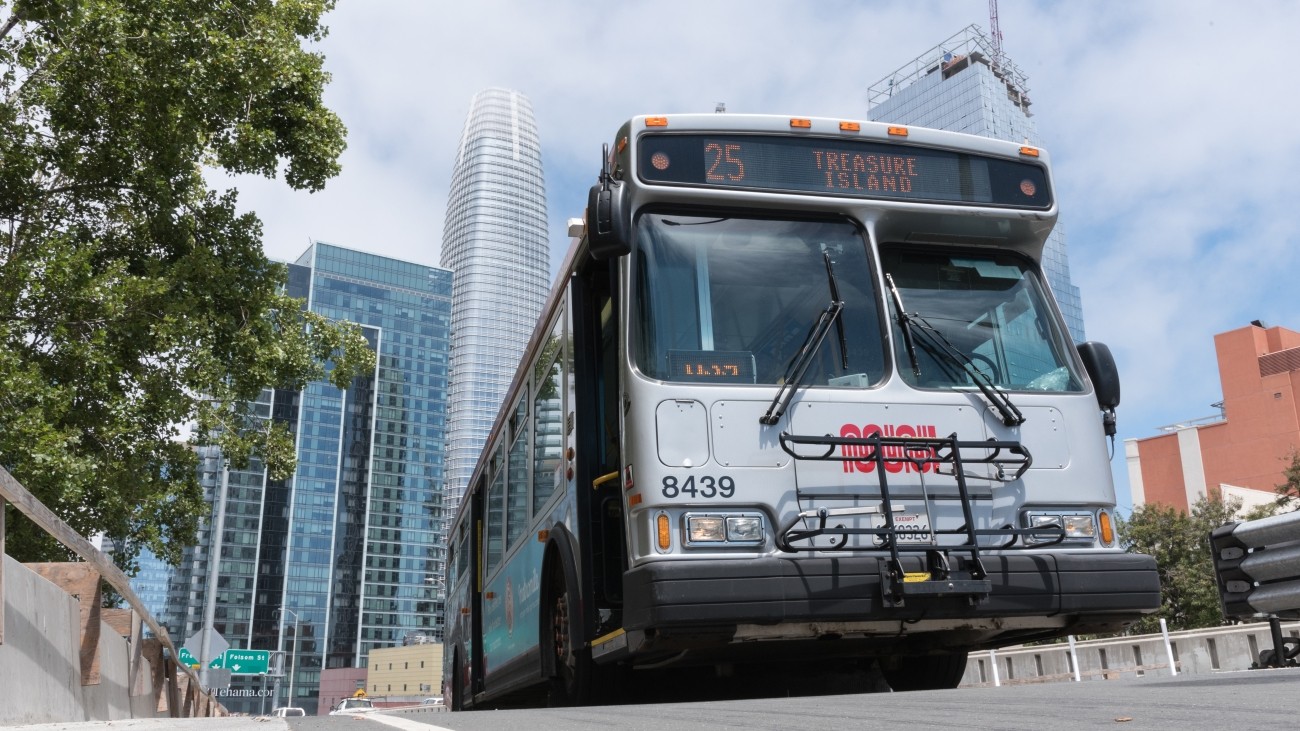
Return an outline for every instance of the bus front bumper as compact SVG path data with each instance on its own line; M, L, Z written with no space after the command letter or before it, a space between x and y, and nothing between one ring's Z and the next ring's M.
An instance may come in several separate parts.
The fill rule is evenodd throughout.
M1160 607L1160 584L1153 557L1119 552L982 554L988 582L982 592L907 596L900 602L886 590L885 561L876 555L773 557L737 560L680 560L653 562L632 569L625 574L623 624L628 630L668 634L706 629L717 632L743 625L777 625L785 623L823 623L922 622L929 627L997 626L1005 622L1006 632L982 633L977 645L998 647L1028 636L1027 627L1058 628L1056 635L1116 631ZM970 579L968 561L953 556L953 579ZM924 572L920 557L904 556L904 571Z

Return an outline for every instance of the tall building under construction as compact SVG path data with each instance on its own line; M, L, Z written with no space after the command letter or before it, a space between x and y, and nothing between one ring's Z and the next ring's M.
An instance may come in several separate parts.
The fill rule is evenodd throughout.
M895 70L868 89L870 120L942 129L1042 147L1032 113L1026 75L1002 53L999 33L987 34L973 24ZM1085 338L1082 305L1078 288L1071 281L1067 247L1063 227L1059 223L1045 244L1043 268L1074 340L1081 343Z

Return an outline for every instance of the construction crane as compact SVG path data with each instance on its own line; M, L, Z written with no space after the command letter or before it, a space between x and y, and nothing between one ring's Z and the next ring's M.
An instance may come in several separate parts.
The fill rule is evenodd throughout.
M1001 67L1003 59L1002 34L999 27L997 0L989 0L990 34L993 48L992 49L993 53L992 64L995 69Z

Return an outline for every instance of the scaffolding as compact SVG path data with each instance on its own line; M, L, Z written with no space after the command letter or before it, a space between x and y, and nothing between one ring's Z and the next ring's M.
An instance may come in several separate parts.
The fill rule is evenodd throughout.
M892 97L894 93L933 73L942 73L945 80L976 63L986 65L998 80L1005 84L1009 99L1028 116L1031 102L1028 94L1027 77L1018 67L1002 54L992 38L978 24L972 24L889 74L868 89L868 109L872 108Z

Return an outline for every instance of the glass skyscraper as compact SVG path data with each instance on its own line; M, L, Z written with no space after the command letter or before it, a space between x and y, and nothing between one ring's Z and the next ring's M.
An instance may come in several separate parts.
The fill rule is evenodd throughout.
M268 706L294 705L315 714L321 669L362 666L372 648L398 646L412 634L441 640L446 511L444 497L445 430L452 272L316 242L289 266L288 293L305 300L310 310L330 318L359 324L378 358L374 373L356 379L345 392L324 381L311 383L301 392L266 389L254 405L257 415L289 427L297 446L298 470L288 482L268 481L260 463L228 474L214 625L233 648L284 650L286 669L293 667L293 699L287 699L287 677ZM172 578L164 620L181 641L202 628L210 559L215 549L210 520ZM231 711L260 712L263 699L239 694L262 688L259 676L233 675L230 695L219 698ZM218 453L204 452L200 476L214 506L224 465Z
M520 92L489 88L473 98L453 169L441 254L440 265L454 272L452 315L452 370L448 404L447 491L449 511L456 509L548 294L550 270L546 204L539 137L530 102Z
M1031 112L1026 76L1007 58L998 54L991 39L973 24L894 71L869 89L869 118L878 121L956 131L1042 147ZM1078 288L1071 281L1068 254L1063 228L1058 224L1047 240L1043 255L1044 270L1074 340L1081 343L1085 338L1082 304Z

